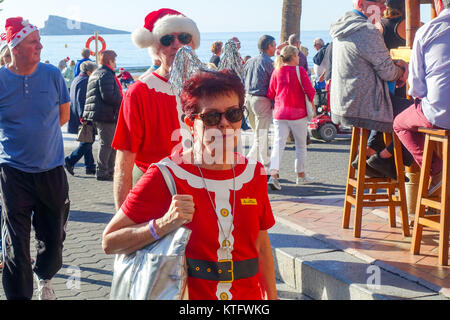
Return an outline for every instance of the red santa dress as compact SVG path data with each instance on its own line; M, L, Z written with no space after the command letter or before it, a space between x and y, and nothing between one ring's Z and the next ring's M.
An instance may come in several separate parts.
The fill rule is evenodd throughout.
M234 170L235 178L232 169L222 171L202 169L203 179L197 166L176 161L173 156L161 160L170 170L174 178L178 194L188 194L193 195L195 210L193 221L185 226L193 231L185 251L190 273L188 279L189 300L261 300L263 295L259 282L260 276L258 268L250 277L220 281L191 276L196 270L207 275L212 269L202 270L188 262L197 260L211 262L228 261L232 260L235 266L240 263L257 259L258 253L255 243L260 231L269 229L275 222L268 197L266 177L263 166L259 163L253 164L240 155ZM162 217L168 211L172 197L157 166L150 166L148 170L131 191L121 208L125 215L138 224Z

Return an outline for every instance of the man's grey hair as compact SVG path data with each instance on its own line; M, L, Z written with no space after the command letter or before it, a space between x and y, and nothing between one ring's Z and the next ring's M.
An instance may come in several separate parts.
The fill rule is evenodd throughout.
M275 38L269 35L263 35L258 41L258 48L260 51L261 52L266 52L268 49L269 45L271 45L275 40Z
M90 55L90 49L86 48L83 48L81 51L81 56L86 59L88 59Z
M300 44L300 38L299 34L291 34L288 39L288 41L289 45L296 46L298 45L296 44Z
M96 70L98 66L93 62L89 61L86 61L82 63L80 67L81 72L88 74L86 73L88 72L92 72Z
M316 38L314 41L314 44L318 44L322 46L324 46L324 40L320 38Z

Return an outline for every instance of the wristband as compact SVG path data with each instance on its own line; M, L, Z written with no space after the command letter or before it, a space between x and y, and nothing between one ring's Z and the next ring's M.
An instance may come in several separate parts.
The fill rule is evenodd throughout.
M154 228L154 219L153 219L151 220L150 220L149 224L149 228L150 232L154 239L159 240L160 238L157 234Z

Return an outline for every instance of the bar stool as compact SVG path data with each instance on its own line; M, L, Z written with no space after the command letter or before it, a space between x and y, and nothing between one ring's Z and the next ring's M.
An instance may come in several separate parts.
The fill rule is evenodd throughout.
M354 237L361 238L362 211L364 207L388 207L389 221L391 227L396 227L396 218L395 207L400 207L403 237L410 236L406 198L405 187L404 167L403 163L401 145L395 133L384 133L384 138L387 146L393 139L394 143L394 157L396 164L397 176L397 180L389 178L365 178L366 166L367 142L370 132L368 129L353 127L348 173L342 225L343 229L348 229L350 220L351 206L355 206L354 233ZM356 169L351 164L354 160L358 152L359 145L359 152L358 171L356 176ZM379 189L385 189L387 193L379 193ZM369 194L364 193L365 189L371 189ZM398 196L394 195L398 189Z
M450 130L436 129L428 129L420 128L418 131L425 134L424 154L420 176L419 189L416 208L411 251L415 255L420 254L420 249L422 237L423 227L426 226L440 231L439 244L439 250L438 263L444 266L448 266L449 246L449 230L450 226L449 222L450 206L450 187L448 183L449 165L449 140ZM432 195L428 195L428 185L431 167L433 152L437 152L439 146L442 146L442 158L443 162L442 177L442 185L440 195L436 196ZM429 215L425 216L426 207L433 208L439 210L440 214Z

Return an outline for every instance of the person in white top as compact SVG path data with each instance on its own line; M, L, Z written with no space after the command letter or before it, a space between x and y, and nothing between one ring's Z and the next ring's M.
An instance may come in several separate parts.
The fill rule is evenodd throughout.
M450 6L450 0L434 0L435 8L439 16L424 25L417 31L413 45L410 64L408 81L410 86L409 94L415 98L415 103L395 118L394 123L394 130L405 147L410 151L418 165L421 167L425 140L424 134L417 132L419 127L450 129ZM441 186L442 176L442 161L435 153L431 166L431 173L432 177L429 192L433 193Z

